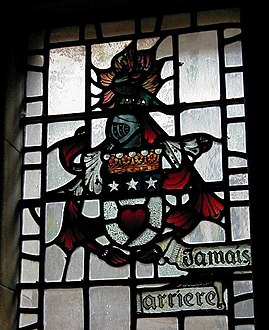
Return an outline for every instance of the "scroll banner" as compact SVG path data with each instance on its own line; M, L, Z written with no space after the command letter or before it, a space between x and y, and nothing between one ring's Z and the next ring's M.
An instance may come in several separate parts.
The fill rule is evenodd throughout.
M225 304L223 294L222 283L217 281L213 283L185 285L180 285L174 288L165 289L164 287L159 287L158 290L146 289L141 289L137 295L137 312L140 314L167 313L172 312L196 310L225 310Z
M224 268L234 268L249 267L251 264L251 248L249 243L238 243L227 245L209 245L201 246L186 244L183 245L173 240L169 244L162 260L163 263L167 262L170 264L174 264L181 270L201 269Z
M177 285L169 285L156 287L140 288L137 293L137 313L142 314L163 313L196 310L225 310L227 298L223 291L223 286L222 282L213 280L208 282L184 283ZM250 244L243 242L227 245L192 245L184 243L184 245L179 243L172 239L167 245L164 257L161 261L162 264L168 263L173 264L178 268L185 271L207 270L228 269L235 270L249 267L251 264L251 251Z

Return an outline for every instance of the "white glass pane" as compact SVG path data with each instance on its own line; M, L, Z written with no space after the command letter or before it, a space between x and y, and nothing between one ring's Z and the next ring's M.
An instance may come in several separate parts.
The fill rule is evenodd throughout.
M221 119L220 108L216 107L212 107L208 108L202 108L192 109L184 111L181 115L181 127L180 127L182 135L196 132L207 133L216 137L219 138L221 137Z
M57 149L55 150L54 150L48 154L47 163L47 188L46 186L47 191L50 191L58 188L61 187L67 183L76 176L73 176L75 175L69 173L65 170L60 162L59 155L59 150Z
M245 130L245 124L243 123L233 123L227 125L227 135L228 149L232 151L235 151L246 152Z
M45 291L44 306L44 329L47 330L84 330L83 303L83 294L82 289L50 289Z
M92 60L93 64L95 67L103 69L108 68L111 66L111 60L113 56L114 56L121 51L130 44L131 41L122 41L120 42L116 42L106 43L102 44L92 45L91 50L92 56Z
M235 240L240 240L249 239L250 237L250 229L249 208L247 207L231 207L230 212L231 221L232 239Z
M214 143L213 144L210 150L203 154L197 159L195 163L195 167L198 171L204 180L208 182L211 181L217 181L222 180L223 176L222 167L222 147L220 144Z
M225 241L225 232L223 228L216 224L212 222L205 221L201 221L187 236L185 236L183 240L187 243L194 243L217 242L221 242Z
M92 122L92 147L94 147L100 144L106 137L105 128L107 120L106 118L102 118L98 119L93 119Z
M203 32L187 34L179 36L179 61L184 63L180 68L180 98L181 102L190 102L214 100L220 99L220 89L219 85L220 81L219 72L219 63L217 39L216 31L209 31L207 32Z
M227 116L228 118L237 117L243 117L245 115L245 111L244 106L243 104L239 104L237 105L231 105L227 106Z
M49 80L48 93L49 100L48 111L49 114L62 114L83 112L85 108L85 46L79 46L77 47L70 47L55 49L50 50Z
M238 42L233 43L225 46L224 50L225 52L225 66L228 67L237 66L241 66L242 64L242 55L241 42L238 41Z
M228 73L225 75L226 85L226 94L228 99L235 98L239 98L244 96L243 76L243 73L239 72L235 72L237 73Z
M48 124L48 146L49 146L56 142L65 138L74 136L76 130L80 127L84 125L84 121L80 120L82 121L69 121L53 123Z

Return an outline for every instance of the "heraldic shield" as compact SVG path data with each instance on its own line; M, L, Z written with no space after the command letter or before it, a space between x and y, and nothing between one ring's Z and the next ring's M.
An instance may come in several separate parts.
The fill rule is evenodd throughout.
M97 80L96 84L101 89L99 105L106 117L104 142L93 148L88 145L90 129L87 125L78 128L73 137L62 140L50 147L49 152L54 148L58 148L60 161L65 170L74 175L73 179L53 193L66 193L66 201L61 230L52 243L57 243L68 255L77 247L83 246L111 265L117 267L135 260L145 263L157 262L164 257L169 241L173 239L178 242L199 224L202 219L220 223L225 205L222 200L206 183L195 168L195 161L212 147L213 143L220 143L217 139L206 133L193 133L180 136L171 136L160 127L150 114L155 109L165 111L166 105L157 98L157 94L164 82L160 74L164 62L156 60L157 43L151 49L137 50L134 41L121 52L113 57L110 69L96 69ZM87 202L92 199L96 200L97 214L94 218L87 215Z

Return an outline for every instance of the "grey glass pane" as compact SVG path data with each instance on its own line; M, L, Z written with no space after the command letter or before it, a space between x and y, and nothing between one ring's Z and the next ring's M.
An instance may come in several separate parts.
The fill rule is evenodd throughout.
M96 287L90 288L89 294L90 298L90 329L100 329L104 330L119 329L129 329L130 317L130 295L129 288L122 286L110 287L103 286L105 287Z
M28 71L27 75L26 92L27 97L41 96L43 93L43 79L42 81L43 76L42 73L38 72Z
M232 37L241 33L241 29L239 28L227 28L229 29L225 29L224 32L224 38L228 38Z
M38 290L34 289L23 289L22 291L21 289L20 300L20 307L25 307L34 308L38 306Z
M96 37L96 33L95 26L93 24L89 24L85 26L85 39L95 39Z
M228 330L228 321L226 316L218 315L214 316L196 316L186 317L185 320L185 326L184 330L196 330L215 329Z
M136 276L139 278L144 278L153 277L154 272L153 265L154 264L146 264L138 262L136 264Z
M63 211L65 203L63 202L57 202L53 203L48 203L46 206L46 218L45 235L45 239L46 243L47 243L53 240L57 235L61 227L62 223L62 219Z
M57 246L55 245L51 245L53 246L49 246L46 250L45 257L45 280L48 282L54 281L57 282L61 281L62 279L63 270L65 265L66 260L66 256L64 252Z
M26 108L26 116L38 116L42 114L43 108L43 103L41 102L33 102L31 103L27 103Z
M186 27L190 26L190 14L188 13L184 13L182 14L175 14L165 15L163 18L161 29L164 30L180 28Z
M65 330L69 329L84 330L83 303L83 294L82 289L50 289L45 291L44 306L44 329L49 330L57 330Z
M38 55L32 55L34 56L29 56L28 59L28 64L30 65L42 67L44 63L44 56Z
M21 282L24 283L34 283L38 281L39 279L39 263L34 261L23 259L22 258L21 273Z
M41 177L41 171L39 170L34 170L30 171L25 171L24 175L24 179L23 196L25 199L30 198L38 198L40 197Z
M122 21L103 23L101 24L102 32L105 37L111 36L124 35L133 34L135 31L135 21L133 20L124 20L126 21Z
M19 320L19 326L21 327L33 324L38 321L38 316L35 314L21 314Z
M240 13L239 9L235 8L231 8L233 9L228 8L228 9L217 10L203 11L199 12L197 16L197 24L200 25L215 24L231 22L240 22Z
M82 248L78 248L72 253L71 257L70 262L67 273L67 278L66 276L67 281L81 280L83 279L84 271L84 266L83 268L84 262L84 249Z
M178 321L176 317L165 317L161 318L143 318L138 319L137 324L137 330L175 330L179 329L178 326Z
M40 250L39 247L39 241L35 240L27 240L22 242L22 252L27 253L25 254L35 255L39 255Z
M254 291L253 290L252 281L234 281L233 285L234 289L234 292L235 296L246 293L250 293Z
M90 262L90 274L89 274L91 279L99 279L126 278L130 276L130 270L129 265L124 266L122 267L116 268L109 265L105 262L97 257L96 255L92 254L91 253Z
M253 301L252 299L248 299L248 300L243 301L235 304L235 316L236 318L253 317L254 315L254 310Z
M25 235L34 234L38 234L40 230L39 227L34 219L30 213L28 209L24 209L23 211L22 222L22 233Z
M78 40L79 38L79 27L77 26L72 26L70 27L60 28L52 30L50 38L50 42L53 43L57 42L70 41Z
M41 162L41 152L29 152L24 155L24 164L40 164Z
M27 125L25 128L25 145L28 146L40 146L42 141L42 125L40 124L30 124L32 125Z
M44 39L45 31L43 30L38 30L30 33L28 40L28 46L29 50L38 49L42 49L44 46Z
M155 28L156 20L156 18L154 17L150 17L146 18L142 18L141 23L141 31L144 32L153 32Z

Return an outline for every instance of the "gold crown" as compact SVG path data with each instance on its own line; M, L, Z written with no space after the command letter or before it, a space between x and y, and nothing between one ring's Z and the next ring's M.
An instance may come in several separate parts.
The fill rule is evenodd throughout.
M104 159L108 164L108 169L110 173L131 173L136 172L151 171L155 170L159 168L160 155L162 151L161 149L157 149L153 150L143 150L139 152L133 151L127 153L105 154Z

